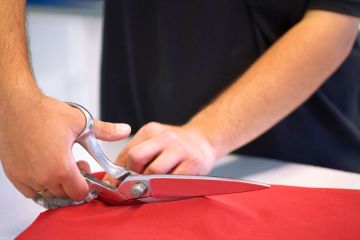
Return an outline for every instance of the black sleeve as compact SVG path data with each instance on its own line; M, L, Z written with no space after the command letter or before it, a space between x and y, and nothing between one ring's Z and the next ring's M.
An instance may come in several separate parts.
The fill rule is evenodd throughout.
M309 4L308 9L318 9L331 11L341 13L348 15L351 15L356 17L360 17L360 0L310 0Z

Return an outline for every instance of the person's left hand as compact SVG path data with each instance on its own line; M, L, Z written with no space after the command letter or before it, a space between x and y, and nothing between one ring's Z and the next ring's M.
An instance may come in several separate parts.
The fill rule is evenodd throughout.
M206 138L197 133L191 129L184 126L174 126L162 124L156 122L152 122L145 125L140 129L126 146L117 159L115 163L138 173L149 174L167 174L165 173L178 174L203 175L208 173L213 166L216 159L213 148ZM103 179L112 182L108 176Z

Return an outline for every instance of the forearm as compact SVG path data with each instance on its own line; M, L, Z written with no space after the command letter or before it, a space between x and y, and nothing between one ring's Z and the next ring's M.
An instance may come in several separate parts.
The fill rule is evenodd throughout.
M2 113L5 106L13 102L14 98L19 95L25 96L29 93L40 93L33 79L31 69L29 63L25 23L26 7L25 0L2 0L0 6L0 113Z
M216 157L221 156L244 145L257 137L273 126L291 112L312 95L321 85L340 65L349 53L358 30L358 19L338 14L322 11L314 11L308 13L303 20L291 29L280 39L233 84L208 106L192 118L185 126L205 136L214 148Z

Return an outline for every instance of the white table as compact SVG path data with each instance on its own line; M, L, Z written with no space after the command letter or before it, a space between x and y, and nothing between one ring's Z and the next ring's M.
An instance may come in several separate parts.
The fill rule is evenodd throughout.
M222 159L216 167L211 173L211 175L241 178L273 184L278 184L298 186L336 188L345 188L360 189L360 174L352 173L306 165L291 163L287 163L282 161L231 155ZM25 198L19 193L15 189L8 180L5 175L2 168L0 168L0 188L2 192L0 200L0 214L1 218L0 225L0 239L13 239L34 221L35 219L44 209L31 201ZM122 147L123 143L119 144L105 144L104 149L108 154L111 159L114 159L119 151ZM77 159L89 159L90 157L78 146L74 148L74 153ZM101 169L91 160L90 162L93 172Z

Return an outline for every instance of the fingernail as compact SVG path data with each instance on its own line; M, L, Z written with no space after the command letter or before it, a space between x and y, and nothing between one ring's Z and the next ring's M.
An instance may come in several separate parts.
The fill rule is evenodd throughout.
M121 133L125 132L129 132L131 130L129 125L127 124L122 123L118 123L117 125L116 123L116 128L117 132Z
M111 185L110 181L106 180L103 180L103 182L109 185Z

